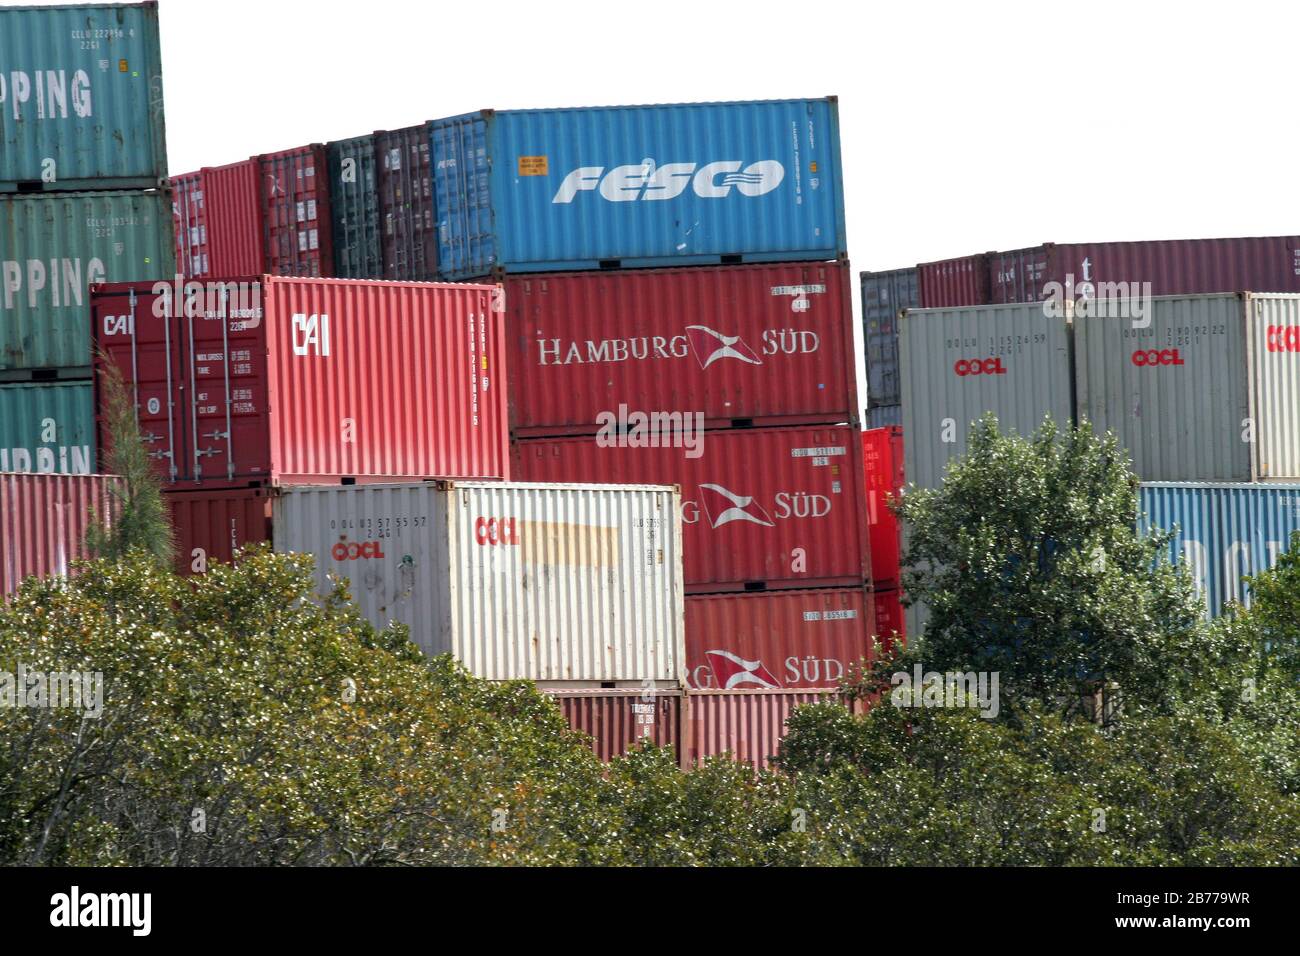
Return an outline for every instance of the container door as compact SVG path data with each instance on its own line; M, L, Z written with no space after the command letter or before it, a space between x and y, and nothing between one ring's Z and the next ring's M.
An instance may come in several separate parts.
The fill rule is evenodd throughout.
M331 223L327 187L328 171L323 149L313 146L260 157L264 240L268 272L278 275L314 277L329 276L332 271Z
M480 113L436 122L431 133L431 155L436 209L438 213L438 259L440 275L445 278L460 278L488 274L497 260L490 187L491 166L488 154L488 120Z
M431 175L429 127L428 123L400 130L379 132L375 136L382 222L384 277L392 280L431 281L437 277L437 237L433 206L433 187Z

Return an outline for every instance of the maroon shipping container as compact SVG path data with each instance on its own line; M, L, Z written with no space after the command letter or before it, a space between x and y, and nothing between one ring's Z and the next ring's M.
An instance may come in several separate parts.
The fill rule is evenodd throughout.
M430 160L430 123L425 123L414 127L374 133L382 234L382 256L385 279L425 281L437 278L437 237Z
M818 688L838 685L839 681L854 672L860 660L871 657L871 637L875 631L871 593L865 587L688 596L685 603L685 628L688 684L691 688L731 690Z
M988 304L990 300L989 277L989 253L918 264L918 289L920 308L956 307Z
M877 591L873 592L876 632L878 637L887 638L894 634L906 638L905 610L901 603L901 593L898 589L888 591Z
M514 443L513 476L522 481L674 484L681 485L685 585L688 592L699 593L776 588L863 586L869 579L866 509L862 486L860 431L854 426L732 429L705 433L699 458L687 458L685 448L602 447L594 438L533 439Z
M321 143L257 157L261 176L261 199L265 265L257 269L275 275L314 277L326 277L333 274L327 150Z
M186 277L256 274L262 272L264 259L259 166L255 159L218 167L208 167L172 178L176 233L177 269Z
M246 488L230 490L198 490L172 491L165 494L164 499L175 533L176 555L176 569L180 574L202 573L214 562L230 563L238 548L271 540L271 490L264 488Z
M1051 281L1076 288L1084 283L1151 283L1150 295L1206 294L1252 290L1272 292L1300 292L1300 236L1062 244L1045 244L1034 248L989 254L992 303L1034 302L1046 298L1044 287Z
M155 294L152 283L101 284L92 288L91 305L97 350L97 381L110 361L135 388L141 427L163 478L173 486L210 488L409 478L506 478L508 473L503 314L492 309L497 287L465 284L408 284L377 281L258 277L191 284L181 293ZM107 439L100 422L101 449Z
M904 455L902 429L898 425L863 431L864 471L873 586L884 591L900 586L900 530L897 517L889 506L889 499L900 495L904 484Z
M120 480L114 476L14 473L0 473L0 596L9 596L27 576L65 575L72 561L84 556L83 542L93 514L102 518L113 513L114 501L109 488Z
M687 696L687 713L683 767L691 768L709 757L729 752L737 761L750 763L755 769L765 769L778 751L781 739L785 736L787 719L796 706L821 702L842 702L834 688L817 690L707 691L690 691Z
M733 266L528 275L506 279L511 378L510 397L512 435L521 436L595 434L599 416L626 406L629 411L703 413L707 427L843 422L856 420L857 400L849 267L848 262Z
M680 760L680 739L683 697L680 691L654 691L607 689L549 690L545 693L554 698L572 728L591 736L594 753L603 761L624 755L644 740L659 746L673 746Z

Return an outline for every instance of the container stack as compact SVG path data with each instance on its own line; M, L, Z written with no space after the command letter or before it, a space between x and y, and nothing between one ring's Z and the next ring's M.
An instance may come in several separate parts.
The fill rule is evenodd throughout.
M0 471L88 474L96 470L87 290L93 283L131 278L170 279L174 271L171 205L165 188L167 171L157 4L0 8L0 58L4 63L4 109L0 113Z

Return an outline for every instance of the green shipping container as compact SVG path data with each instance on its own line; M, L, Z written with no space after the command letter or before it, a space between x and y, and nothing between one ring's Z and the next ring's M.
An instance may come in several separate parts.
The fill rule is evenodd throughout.
M94 473L96 465L92 383L87 381L50 383L17 383L0 385L0 471L81 474Z
M167 191L125 191L121 192L43 193L0 196L0 375L21 370L87 367L91 364L89 316L87 290L91 283L174 278L174 229L170 197Z
M329 182L332 222L332 238L334 261L334 275L339 278L384 279L379 201L374 136L362 136L328 144Z

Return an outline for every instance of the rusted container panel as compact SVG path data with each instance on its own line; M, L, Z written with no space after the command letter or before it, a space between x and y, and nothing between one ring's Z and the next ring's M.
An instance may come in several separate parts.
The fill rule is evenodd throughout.
M430 123L397 130L379 131L374 134L380 206L383 277L394 280L431 281L437 279L437 254L438 240L430 162Z
M926 308L946 308L990 304L989 254L979 254L917 265L919 307Z
M890 499L900 496L905 482L903 440L901 426L866 430L863 434L864 469L873 587L883 590L897 588L900 583L900 530L898 520L890 505Z
M766 769L778 750L786 731L786 720L796 706L840 699L834 687L818 690L689 691L687 697L687 714L683 765L688 768L710 757L728 753L737 761L751 764L756 770Z
M329 277L333 270L332 232L327 150L321 143L259 156L263 244L265 252L263 271L275 275L314 277Z
M590 736L593 750L600 759L607 762L617 756L625 755L644 741L659 746L672 746L681 755L682 695L680 691L661 690L653 691L607 689L601 690L549 690L545 693L554 699L572 728Z
M26 577L66 574L72 561L84 556L84 538L94 516L101 520L114 514L114 500L109 489L121 480L113 476L94 475L29 474L0 473L0 597L12 594Z
M165 494L164 499L175 534L177 572L182 574L203 573L212 562L230 563L236 550L271 539L271 490L262 487L232 490L173 491Z

